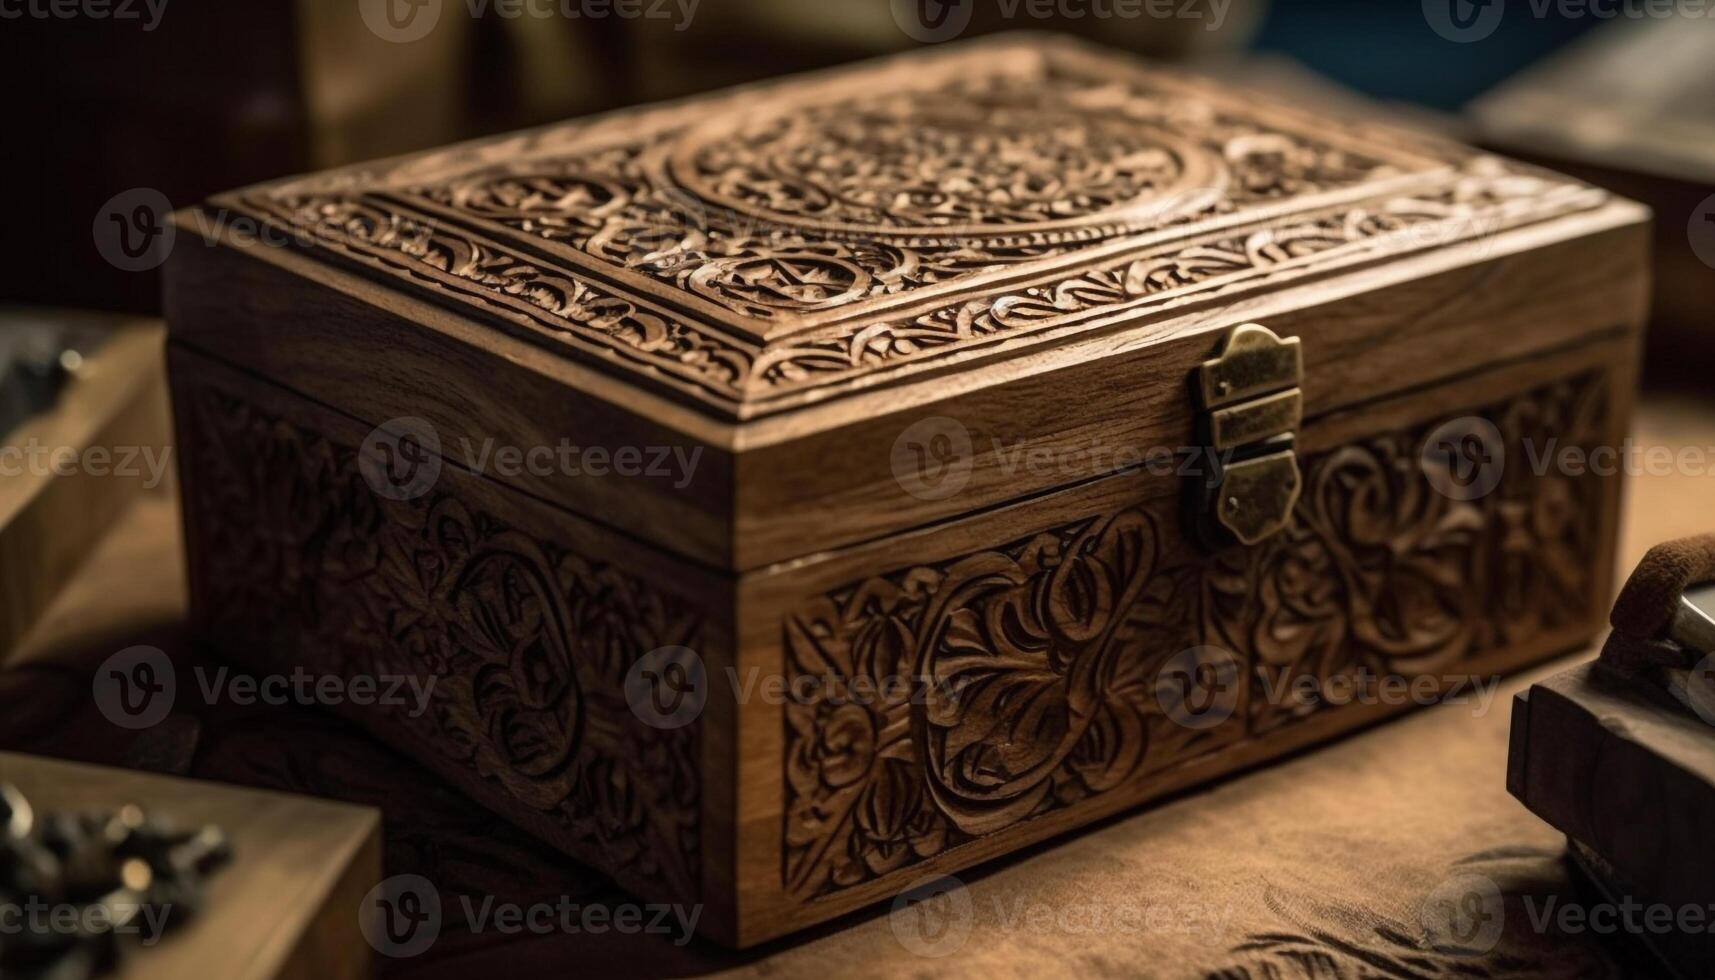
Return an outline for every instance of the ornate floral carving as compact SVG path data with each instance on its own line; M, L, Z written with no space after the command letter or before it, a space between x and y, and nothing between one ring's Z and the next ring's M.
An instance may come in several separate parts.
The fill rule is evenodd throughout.
M1190 601L1161 571L1162 535L1152 515L1125 511L1057 528L996 551L876 578L806 604L785 626L792 670L822 691L863 690L848 682L860 676L887 698L827 697L789 703L785 877L789 889L812 894L857 883L1017 821L1112 788L1141 771L1153 728L1164 728L1153 690L1152 650L1175 652L1188 646Z
M611 872L656 880L677 895L697 895L700 774L698 725L664 731L638 722L623 697L623 680L634 659L660 646L702 644L702 619L683 602L612 566L507 525L439 487L415 501L384 500L371 491L359 471L356 452L209 386L197 385L177 401L199 477L188 485L198 605L218 634L242 640L249 662L264 669L435 678L429 709L416 717L404 706L364 720L440 755L488 796L555 822L574 850L583 849Z
M1608 410L1603 375L1559 382L1479 413L1498 427L1512 461L1495 492L1466 502L1437 493L1425 472L1423 446L1439 426L1425 425L1363 440L1306 458L1304 492L1289 530L1255 548L1198 558L1176 538L1170 517L1132 508L1067 524L1008 546L871 578L807 601L785 624L784 642L795 689L816 693L787 705L783 881L793 893L808 898L850 886L1032 817L1123 786L1335 706L1281 693L1342 678L1360 690L1386 676L1451 675L1463 662L1546 629L1583 622L1590 614L1604 486L1598 478L1534 472L1525 445L1597 445ZM1197 732L1165 718L1156 687L1170 658L1200 645L1230 650L1249 679L1234 717ZM856 678L910 677L913 695L870 700L827 696Z
M472 306L524 328L524 336L632 369L634 378L739 418L837 394L843 383L884 370L897 375L962 351L1078 325L1115 312L1146 313L1203 292L1250 290L1279 277L1351 263L1390 250L1433 247L1594 205L1599 192L1379 131L1353 134L1120 64L1034 53L1026 58L923 60L917 73L882 73L809 99L791 87L713 99L700 111L642 113L632 131L579 123L411 159L386 171L356 171L293 181L245 195L232 203L373 271L428 286L436 300ZM1071 273L1061 271L1075 253L1102 246L1104 256ZM993 273L1027 284L994 292ZM679 296L676 308L640 297Z
M1053 76L1043 82L990 77L957 81L945 90L878 94L781 113L719 120L691 131L675 148L670 165L677 181L701 199L775 223L882 236L934 235L953 228L970 237L1002 236L1019 231L1072 230L1148 210L1151 223L1161 221L1163 201L1199 189L1205 205L1221 172L1220 161L1197 144L1150 125L1164 121L1145 101L1159 94L1109 91L1102 99L1099 86Z

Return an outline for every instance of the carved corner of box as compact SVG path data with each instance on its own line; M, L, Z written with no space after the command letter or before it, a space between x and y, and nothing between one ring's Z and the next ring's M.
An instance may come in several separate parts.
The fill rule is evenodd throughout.
M201 625L236 659L254 670L407 677L432 683L426 710L418 705L348 709L387 713L365 725L509 816L533 825L549 840L626 882L658 895L694 900L700 895L701 723L669 728L645 724L625 700L625 677L638 658L659 647L699 647L710 638L703 616L686 602L627 572L609 556L586 555L555 540L551 529L496 515L467 500L445 479L412 499L387 499L365 482L358 450L211 384L176 377L182 441L196 469L186 488L193 591Z

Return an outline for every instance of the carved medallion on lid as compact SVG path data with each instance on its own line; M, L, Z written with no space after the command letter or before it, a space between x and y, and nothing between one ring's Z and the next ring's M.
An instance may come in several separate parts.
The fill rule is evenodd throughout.
M678 141L671 156L671 176L704 202L773 223L828 233L937 240L966 236L995 246L1032 239L1039 242L1156 226L1170 217L1207 207L1223 195L1228 175L1219 157L1189 139L1162 131L1147 121L1148 107L1126 93L997 80L983 84L961 83L951 91L913 91L765 116L731 116L697 128Z

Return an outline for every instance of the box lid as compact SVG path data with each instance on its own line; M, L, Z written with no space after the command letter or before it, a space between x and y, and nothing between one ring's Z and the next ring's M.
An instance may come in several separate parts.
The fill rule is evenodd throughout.
M1180 381L1211 349L1207 334L1273 310L1287 333L1299 332L1291 313L1639 223L1643 215L1590 187L1438 141L1361 122L1327 119L1053 38L1005 37L253 187L213 199L208 209L264 221L311 257L291 271L336 284L350 276L476 324L473 338L541 371L572 370L573 386L726 453L716 508L729 512L705 557L741 568L871 536L1053 486L1056 479L993 479L950 505L887 489L894 436L926 407L1060 372L1061 397L1008 395L987 421L1011 435L1055 439L1110 423L1119 400L1092 399L1061 371L1156 346L1157 369L1104 380L1107 390L1154 397L1154 427L1185 441L1192 410ZM1385 328L1328 315L1307 349L1306 412L1324 411L1615 326L1636 310L1632 255L1612 271L1557 294L1577 315L1540 318L1478 350L1454 343L1436 360L1412 356L1413 346L1446 326L1423 308ZM1317 377L1318 340L1329 357L1397 343L1401 360ZM843 500L856 508L849 521L816 516ZM1621 295L1617 306L1591 307L1588 296L1600 291ZM1492 291L1563 285L1487 282ZM250 342L217 352L245 362ZM775 529L746 532L747 513ZM800 526L781 521L805 501Z

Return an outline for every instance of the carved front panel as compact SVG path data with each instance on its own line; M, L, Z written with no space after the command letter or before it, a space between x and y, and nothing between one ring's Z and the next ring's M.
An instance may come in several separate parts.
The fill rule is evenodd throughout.
M1202 559L1179 540L1176 512L1130 508L1080 519L999 547L874 576L805 601L783 625L789 675L814 679L786 709L782 877L787 891L803 899L826 895L941 853L957 845L1100 794L1145 786L1151 775L1340 708L1277 693L1345 681L1359 691L1387 676L1459 676L1461 665L1549 630L1590 621L1606 488L1601 478L1538 471L1530 462L1552 447L1598 445L1609 419L1605 375L1594 374L1558 383L1474 413L1494 426L1506 454L1498 485L1480 495L1436 490L1424 446L1448 431L1437 423L1383 434L1307 457L1303 492L1290 528L1261 545ZM1175 713L1177 687L1225 658L1243 679L1230 715ZM852 688L827 679L909 677L912 686L879 700L845 696Z
M627 704L622 684L636 658L663 646L705 647L706 627L698 611L604 556L582 554L541 531L471 505L443 480L416 500L391 500L377 495L358 469L358 451L214 387L181 382L175 399L187 452L195 463L186 485L195 598L203 619L252 667L268 671L435 678L429 710L416 717L404 708L365 707L359 719L459 777L504 811L531 814L554 825L559 842L624 880L649 882L663 894L693 899L699 891L700 724L666 730L641 723Z
M1321 120L1065 46L1012 44L920 56L816 81L792 82L592 123L573 123L377 165L282 182L219 203L257 216L326 257L499 323L552 350L583 357L729 417L745 418L839 395L868 374L902 378L958 354L1128 312L1134 321L1197 294L1251 289L1388 254L1429 249L1599 205L1604 195L1566 180L1386 130Z

